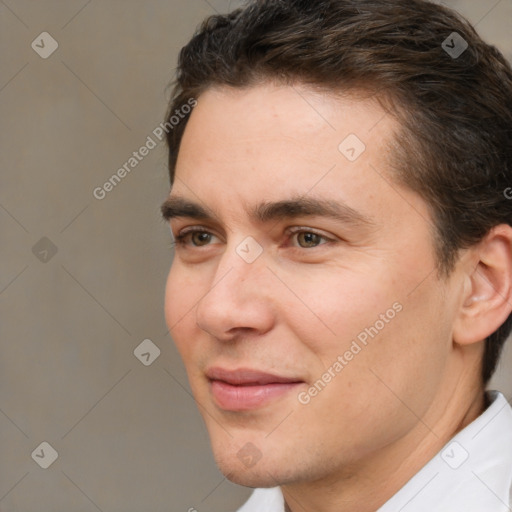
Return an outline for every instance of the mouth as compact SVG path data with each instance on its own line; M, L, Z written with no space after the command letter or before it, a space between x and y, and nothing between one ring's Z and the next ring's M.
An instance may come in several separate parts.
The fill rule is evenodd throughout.
M206 375L209 381L211 391L214 401L219 408L228 411L245 411L261 407L283 396L304 383L305 382L297 378L281 376L257 370L243 368L232 370L215 367L206 371Z

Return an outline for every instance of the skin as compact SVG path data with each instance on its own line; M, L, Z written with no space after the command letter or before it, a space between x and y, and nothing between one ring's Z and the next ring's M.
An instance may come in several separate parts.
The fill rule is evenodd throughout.
M177 245L166 288L166 321L186 367L190 384L209 432L214 455L222 472L236 483L252 487L281 486L289 510L313 512L376 511L459 431L481 413L484 404L480 370L484 339L511 313L510 268L503 262L510 258L510 228L500 226L480 246L462 251L456 267L448 278L438 276L430 211L421 197L393 182L386 146L400 126L376 102L352 96L334 97L302 87L264 84L245 89L213 88L202 94L189 120L180 149L171 196L193 201L209 212L209 218L193 218L180 214L169 219L175 238L187 230L204 230L207 234L188 235ZM297 388L261 407L246 411L225 411L215 403L205 371L208 367L253 368L303 381ZM284 216L264 221L249 214L260 203L283 201L298 197L342 202L366 218L364 223L318 215ZM307 391L350 347L353 340L397 303L402 309L306 406L298 401L297 393ZM366 150L352 163L337 148L351 132L365 142ZM254 262L246 263L236 251L237 246L250 235L264 250ZM255 465L247 468L236 454L250 441L262 456ZM303 234L290 233L299 227Z

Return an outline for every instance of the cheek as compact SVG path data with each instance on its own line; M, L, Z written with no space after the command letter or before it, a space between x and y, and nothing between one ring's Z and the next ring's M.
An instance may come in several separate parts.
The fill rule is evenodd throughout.
M439 284L433 281L425 283L413 293L409 293L402 283L379 294L376 290L368 304L363 301L350 310L356 322L347 320L347 337L340 340L339 347L343 346L343 355L348 348L350 358L330 392L329 399L336 401L342 392L346 394L355 415L367 413L367 403L378 404L373 412L385 424L389 424L386 415L407 429L416 419L403 406L403 402L418 415L423 414L433 399L442 380L450 349L450 315L443 306ZM340 350L331 350L330 360L335 360ZM356 350L351 349L355 341L360 348ZM353 357L350 352L358 352Z
M293 319L294 329L302 340L307 340L311 350L317 353L324 364L347 349L353 339L380 319L379 315L384 314L391 309L390 315L396 313L392 308L398 297L395 284L391 281L375 277L366 272L357 272L339 268L332 268L320 275L316 273L307 277L294 275L294 292L301 303L296 302L294 310L290 306L288 318ZM374 273L378 276L379 272L374 269Z
M316 311L337 335L322 336L311 326L302 339L307 341L309 350L316 355L316 362L311 373L310 402L302 411L311 421L304 421L314 429L317 417L329 417L329 424L321 428L331 432L334 440L341 425L348 438L352 438L354 450L368 450L368 437L375 436L376 446L385 443L411 428L418 420L411 410L420 415L424 413L438 388L448 351L449 318L443 311L438 287L433 282L409 295L403 282L371 280L367 278L364 286L357 285L358 280L330 281L331 285L323 293L323 309Z
M164 306L166 323L170 331L172 331L179 318L179 306L182 301L181 298L181 294L178 293L179 287L178 281L175 277L172 266L167 277L165 292L165 304Z
M402 273L375 265L370 272L349 272L337 268L321 277L316 275L304 280L295 276L294 291L304 304L296 304L295 309L289 309L288 319L298 337L316 357L318 364L313 370L314 374L322 372L348 351L351 379L360 380L359 369L379 368L390 382L402 380L399 385L406 386L411 379L411 372L416 371L429 382L433 369L438 368L449 347L449 317L442 305L441 286L433 276L418 286L425 273L402 267ZM319 289L318 282L328 283Z
M165 319L171 335L181 355L185 360L187 350L193 343L194 337L191 335L195 325L193 313L194 305L200 296L200 292L198 288L197 280L189 280L183 272L173 263L167 279L165 293Z

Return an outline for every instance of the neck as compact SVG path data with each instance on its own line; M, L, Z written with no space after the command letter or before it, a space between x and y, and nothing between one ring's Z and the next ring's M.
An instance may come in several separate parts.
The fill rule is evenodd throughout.
M474 388L470 392L461 385L455 387L452 394L445 394L444 400L437 399L422 418L418 418L417 424L408 434L351 467L349 473L345 469L321 481L299 483L282 486L286 512L345 512L357 510L357 512L374 512L395 494L430 460L437 454L450 439L480 415L485 407L485 397L483 388Z

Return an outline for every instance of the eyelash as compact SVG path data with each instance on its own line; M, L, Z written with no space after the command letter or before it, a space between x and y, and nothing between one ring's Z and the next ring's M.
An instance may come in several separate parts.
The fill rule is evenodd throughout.
M177 235L174 238L171 245L174 246L182 246L187 245L187 241L186 243L187 238L196 233L206 233L211 234L214 236L211 232L205 229L198 228L194 228L189 230L185 230L181 232Z
M176 235L171 243L171 247L180 246L180 247L187 246L187 239L191 236L197 233L206 233L215 236L215 235L206 229L198 228L190 228L189 230L185 230ZM309 233L314 234L320 237L324 242L312 248L320 247L319 246L329 242L333 242L334 240L310 228L298 227L287 229L290 236L297 235L301 233ZM298 249L307 249L299 246L292 246L293 248ZM192 246L198 248L201 246Z
M294 227L296 228L291 228L287 230L287 231L291 238L292 236L297 235L303 233L313 234L320 237L321 241L318 245L308 249L313 249L326 244L335 240L315 230L310 228L300 227ZM293 248L296 249L306 249L306 248L298 246L299 245L294 245Z

